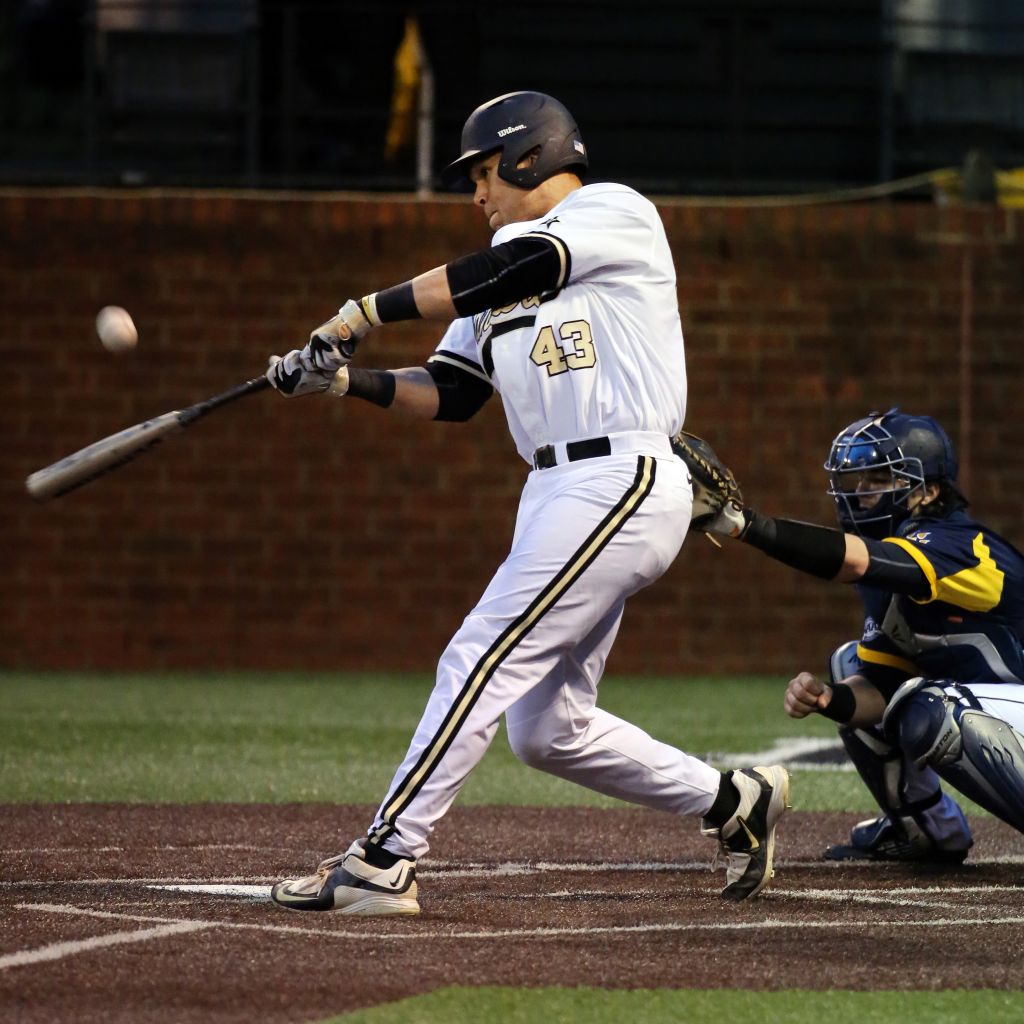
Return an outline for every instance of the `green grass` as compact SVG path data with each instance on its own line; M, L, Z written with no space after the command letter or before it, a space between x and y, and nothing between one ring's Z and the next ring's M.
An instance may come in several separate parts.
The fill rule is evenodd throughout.
M411 737L433 682L427 677L372 675L205 674L201 675L108 675L0 672L0 802L79 801L178 802L221 801L315 801L376 803L384 793ZM658 738L701 757L722 751L721 767L731 766L727 753L763 750L783 735L834 735L834 726L821 718L792 721L781 712L782 684L774 679L656 679L608 678L601 686L601 706L642 726ZM513 756L501 731L464 790L459 802L480 804L616 806L616 802L521 765ZM800 808L868 811L873 806L853 773L799 772L796 781Z
M508 988L470 988L453 986L426 995L340 1016L320 1024L476 1024L481 1021L495 1021L504 1024L580 1024L620 1024L624 1021L639 1024L719 1024L723 1021L755 1021L761 1024L929 1024L1018 1024L1024 1017L1024 994L1019 992L950 990L938 992L888 992L810 991L752 992L729 990L644 990L624 991L577 988L512 989Z
M320 801L375 804L383 794L415 728L433 681L426 677L353 675L115 675L0 672L0 802L83 801L170 802ZM731 1018L790 1024L927 1024L1008 1023L1024 1020L1024 996L1018 992L783 992L472 988L454 986L419 997L333 1018L336 1024L457 1024L481 1021L610 1024L628 1020L637 1024L715 1024ZM729 754L765 750L783 736L834 736L834 726L822 718L793 722L780 710L783 685L778 679L608 679L602 684L601 705L699 757L721 752L721 768L731 764ZM464 790L460 802L483 804L616 806L615 802L520 765L500 734ZM798 808L870 811L873 805L855 773L797 771L794 788Z

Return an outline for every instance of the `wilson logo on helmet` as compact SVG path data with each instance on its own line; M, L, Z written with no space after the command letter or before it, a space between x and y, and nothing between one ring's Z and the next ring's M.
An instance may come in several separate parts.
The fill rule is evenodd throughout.
M502 129L497 132L498 137L504 137L520 130L525 130L527 126L524 124L518 124L518 125L509 127Z

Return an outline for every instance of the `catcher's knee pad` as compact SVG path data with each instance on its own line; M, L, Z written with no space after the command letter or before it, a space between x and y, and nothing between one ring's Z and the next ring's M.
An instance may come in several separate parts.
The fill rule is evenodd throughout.
M896 727L901 745L918 766L931 766L937 774L967 796L1020 831L1024 832L1024 748L1021 737L1005 722L946 693L942 686L921 681L926 684L908 692L897 706L890 705L886 712L887 734Z
M959 756L959 730L954 714L955 703L940 687L924 679L916 679L904 684L887 707L883 721L883 734L897 742L918 767L929 765L936 768L941 764L954 760Z

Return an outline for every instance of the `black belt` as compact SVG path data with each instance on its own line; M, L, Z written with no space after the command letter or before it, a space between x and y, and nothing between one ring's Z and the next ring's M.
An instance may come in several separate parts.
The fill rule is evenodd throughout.
M571 442L566 444L566 461L571 462L590 458L606 456L611 454L611 446L610 439L606 436ZM554 445L548 444L540 447L533 453L533 466L539 470L557 466L556 449Z

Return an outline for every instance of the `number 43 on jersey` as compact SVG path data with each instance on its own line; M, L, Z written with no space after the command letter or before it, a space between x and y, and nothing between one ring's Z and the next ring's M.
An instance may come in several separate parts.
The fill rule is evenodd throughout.
M546 367L549 376L554 376L568 371L593 367L596 363L597 359L590 326L585 320L567 321L558 327L558 339L552 326L541 328L531 352L531 359L536 365Z

